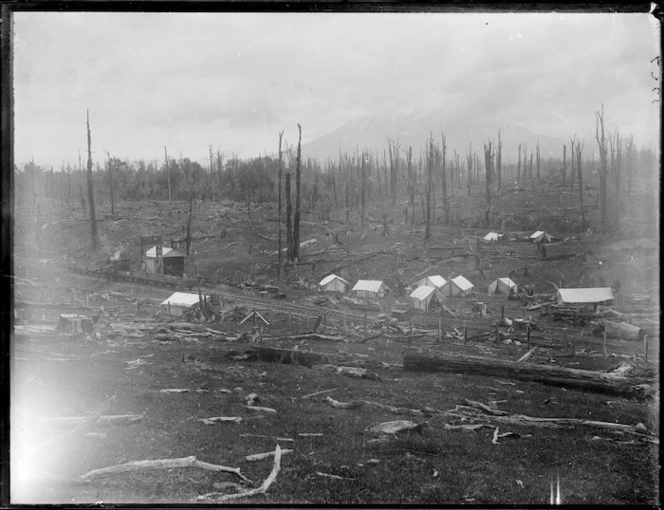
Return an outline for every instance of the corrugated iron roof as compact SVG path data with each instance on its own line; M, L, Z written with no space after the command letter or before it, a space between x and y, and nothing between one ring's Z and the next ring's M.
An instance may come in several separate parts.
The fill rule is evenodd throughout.
M597 303L614 299L613 290L610 288L559 288L557 291L557 298L565 303Z

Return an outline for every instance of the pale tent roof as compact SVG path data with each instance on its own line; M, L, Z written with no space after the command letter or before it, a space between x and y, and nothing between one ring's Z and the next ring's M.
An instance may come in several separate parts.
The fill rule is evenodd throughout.
M194 305L198 303L200 299L198 294L185 293L179 292L174 292L171 296L161 303L161 305L165 305L169 304L176 306L184 306L189 307Z
M333 281L337 279L341 281L347 285L350 285L350 283L344 279L336 275L332 274L320 281L319 286L324 286Z
M491 232L484 236L484 240L490 241L494 241L500 239L498 238L503 237L503 234L500 234L495 232Z
M378 280L359 280L355 285L351 291L363 291L376 292L376 293L380 292L383 282Z
M607 288L559 288L556 295L565 303L597 303L614 299L613 290L609 287Z
M410 293L409 297L414 298L420 300L426 300L430 295L437 290L433 287L423 285L420 286Z
M517 284L510 279L511 278L506 277L504 278L498 278L500 281L509 287L515 287L516 285Z
M474 287L474 286L471 282L461 275L460 275L456 277L451 280L463 291L468 290Z
M179 251L173 248L169 247L162 247L162 257L184 257L185 255ZM156 245L151 248L147 250L145 254L147 257L156 258L157 256L157 249L156 251L157 246Z
M431 275L421 279L418 283L421 285L426 285L426 283L420 283L423 282L427 282L427 281L434 285L435 285L436 288L440 288L446 284L447 282L442 276L438 275Z
M533 239L537 238L541 236L546 233L543 231L537 231L531 235L530 238Z

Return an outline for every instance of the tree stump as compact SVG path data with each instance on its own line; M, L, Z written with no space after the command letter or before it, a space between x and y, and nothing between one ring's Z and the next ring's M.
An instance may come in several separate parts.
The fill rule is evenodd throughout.
M59 321L56 330L57 333L76 333L80 332L89 333L93 333L94 329L94 322L92 318L75 314L61 314L59 317Z

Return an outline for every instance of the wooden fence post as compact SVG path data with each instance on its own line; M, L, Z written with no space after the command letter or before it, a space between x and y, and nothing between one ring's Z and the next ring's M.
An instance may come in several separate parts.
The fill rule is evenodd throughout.
M532 348L531 347L531 336L530 329L531 331L530 324L528 324L526 325L527 333L527 341L528 349Z
M606 341L607 335L605 331L603 334L603 352L604 358L605 360L608 356L606 344Z

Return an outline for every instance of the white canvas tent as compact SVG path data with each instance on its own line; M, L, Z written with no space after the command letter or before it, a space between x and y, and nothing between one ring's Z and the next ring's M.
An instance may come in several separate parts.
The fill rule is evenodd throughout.
M320 290L330 292L339 292L344 293L349 285L350 287L350 283L344 279L336 275L333 274L326 277L319 282L319 286Z
M484 236L484 241L490 242L497 241L504 236L501 234L495 232L491 232Z
M442 276L438 275L430 275L432 276L427 276L415 284L415 287L423 286L427 286L432 287L438 289L442 288L447 282Z
M517 291L517 287L516 283L509 278L498 278L488 286L488 294L500 293L509 294L511 289L514 289L515 294Z
M166 311L173 315L181 315L184 311L193 307L199 304L199 295L190 293L176 292L160 304L165 307Z
M420 286L410 293L409 297L411 298L412 302L411 306L415 309L419 309L427 312L433 300L435 300L442 304L442 296L439 290L433 287L425 285Z
M612 301L614 297L612 289L609 287L604 288L600 287L596 288L559 288L556 292L556 300L559 305L580 304L598 304Z
M469 294L475 286L471 282L464 277L459 275L446 283L440 290L443 296L465 296Z
M535 231L530 237L533 241L534 242L546 243L550 243L556 238L553 236L544 231Z
M365 299L370 298L384 297L385 293L385 287L382 281L376 280L358 280L352 290L355 294L356 297Z

